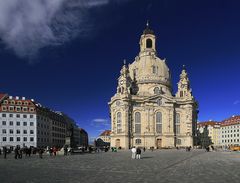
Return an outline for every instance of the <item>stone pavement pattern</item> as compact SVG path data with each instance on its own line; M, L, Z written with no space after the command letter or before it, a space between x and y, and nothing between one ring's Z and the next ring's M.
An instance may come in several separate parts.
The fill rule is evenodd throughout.
M147 183L174 182L179 183L192 182L196 183L200 182L211 183L232 183L239 182L240 178L240 153L232 152L210 152L208 153L202 150L195 150L191 152L187 152L183 150L162 150L153 152L147 151L142 154L142 159L138 160L132 160L130 151L120 151L116 153L111 152L103 153L64 156L50 157L46 154L42 160L37 156L33 156L29 158L23 156L23 159L15 160L12 156L5 160L1 154L0 159L0 183L45 183L60 182L83 183L87 182L96 183L118 183L122 182L127 183L132 183L136 182Z

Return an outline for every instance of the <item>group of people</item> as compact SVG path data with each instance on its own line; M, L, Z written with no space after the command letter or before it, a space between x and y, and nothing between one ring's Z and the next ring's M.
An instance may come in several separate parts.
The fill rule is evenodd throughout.
M132 159L141 159L141 149L139 147L135 148L137 147L132 147L131 151L132 153Z
M4 146L2 151L0 147L0 154L1 156L3 152L4 159L6 159L8 151L6 147L5 148Z
M45 150L46 149L42 148L27 147L23 147L21 148L18 144L16 147L11 149L10 147L8 150L8 148L4 146L5 147L0 148L0 155L4 154L3 155L5 160L6 159L8 154L10 154L13 150L14 154L14 158L17 159L22 159L23 154L25 154L26 158L27 156L30 157L32 153L33 154L39 154L39 157L42 158L43 158L43 152L44 154ZM47 152L48 152L50 156L54 155L55 157L57 154L58 149L55 147L51 148L49 148L45 151Z

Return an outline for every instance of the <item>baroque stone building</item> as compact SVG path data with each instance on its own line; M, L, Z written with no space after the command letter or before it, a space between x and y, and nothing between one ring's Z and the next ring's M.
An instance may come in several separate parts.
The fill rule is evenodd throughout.
M109 103L111 118L111 146L114 147L130 148L133 146L137 146L149 148L152 147L156 148L193 146L195 141L198 107L197 103L193 96L188 76L185 68L183 68L178 85L178 90L175 96L172 92L171 75L165 59L161 59L157 56L156 45L156 38L152 29L150 29L148 23L147 26L140 38L140 51L134 62L128 65L124 64L120 72L116 94L112 97Z

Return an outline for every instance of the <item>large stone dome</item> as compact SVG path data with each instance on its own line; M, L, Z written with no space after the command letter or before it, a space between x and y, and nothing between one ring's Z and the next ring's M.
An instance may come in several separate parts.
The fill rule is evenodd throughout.
M154 55L150 55L148 56L140 57L136 57L135 61L131 64L129 66L129 70L131 78L135 78L138 84L149 83L161 84L166 86L169 87L171 86L171 80L168 66L166 64L165 60L162 60Z

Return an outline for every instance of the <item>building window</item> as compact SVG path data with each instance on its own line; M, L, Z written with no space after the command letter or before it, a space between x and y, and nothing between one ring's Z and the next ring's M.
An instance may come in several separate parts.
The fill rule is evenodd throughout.
M8 104L8 101L6 100L4 100L4 104Z
M19 118L20 118L20 114L17 114L16 117Z
M34 134L34 131L32 130L30 130L30 134Z
M13 117L13 114L9 114L9 117Z
M178 113L176 113L175 123L176 129L176 134L180 134L180 114Z
M12 134L13 134L13 129L9 129L9 133Z
M35 124L32 122L30 122L30 126L33 126Z
M9 106L9 111L14 111L14 107L13 106Z
M24 113L23 118L27 118L27 114L26 116Z
M28 105L28 102L24 102L24 105Z
M117 115L117 133L121 133L122 129L122 116L121 112L118 112Z
M2 134L6 134L6 129L2 129Z
M2 125L6 125L6 121L2 121Z
M30 118L33 118L33 115L30 115Z
M2 117L6 117L6 114L4 113L3 112Z
M151 39L147 39L146 42L146 48L152 48L152 40Z
M152 73L154 74L158 73L156 71L156 66L152 66Z
M5 137L3 137L2 140L3 141L5 142L7 138Z
M176 143L177 145L181 145L181 139L176 139Z
M18 120L16 123L17 126L20 126L20 122Z
M13 137L10 137L9 140L12 141L13 141Z
M17 112L21 111L21 107L16 107L16 111L19 111Z
M13 121L10 121L9 124L11 126L13 126Z
M23 126L27 126L27 122L23 122Z
M135 115L135 133L141 133L141 116L140 112L136 112Z
M20 134L20 130L16 130L16 134Z
M141 144L141 139L136 139L135 142L137 144Z
M30 141L33 142L34 140L34 138L32 137L30 137Z
M27 137L23 137L23 141L26 142L27 141Z
M17 141L19 142L20 141L20 137L17 137Z
M23 134L27 134L27 130L23 130Z
M158 133L162 133L162 113L161 112L157 112L156 115L156 132Z
M7 111L7 107L3 106L2 107L2 111Z

